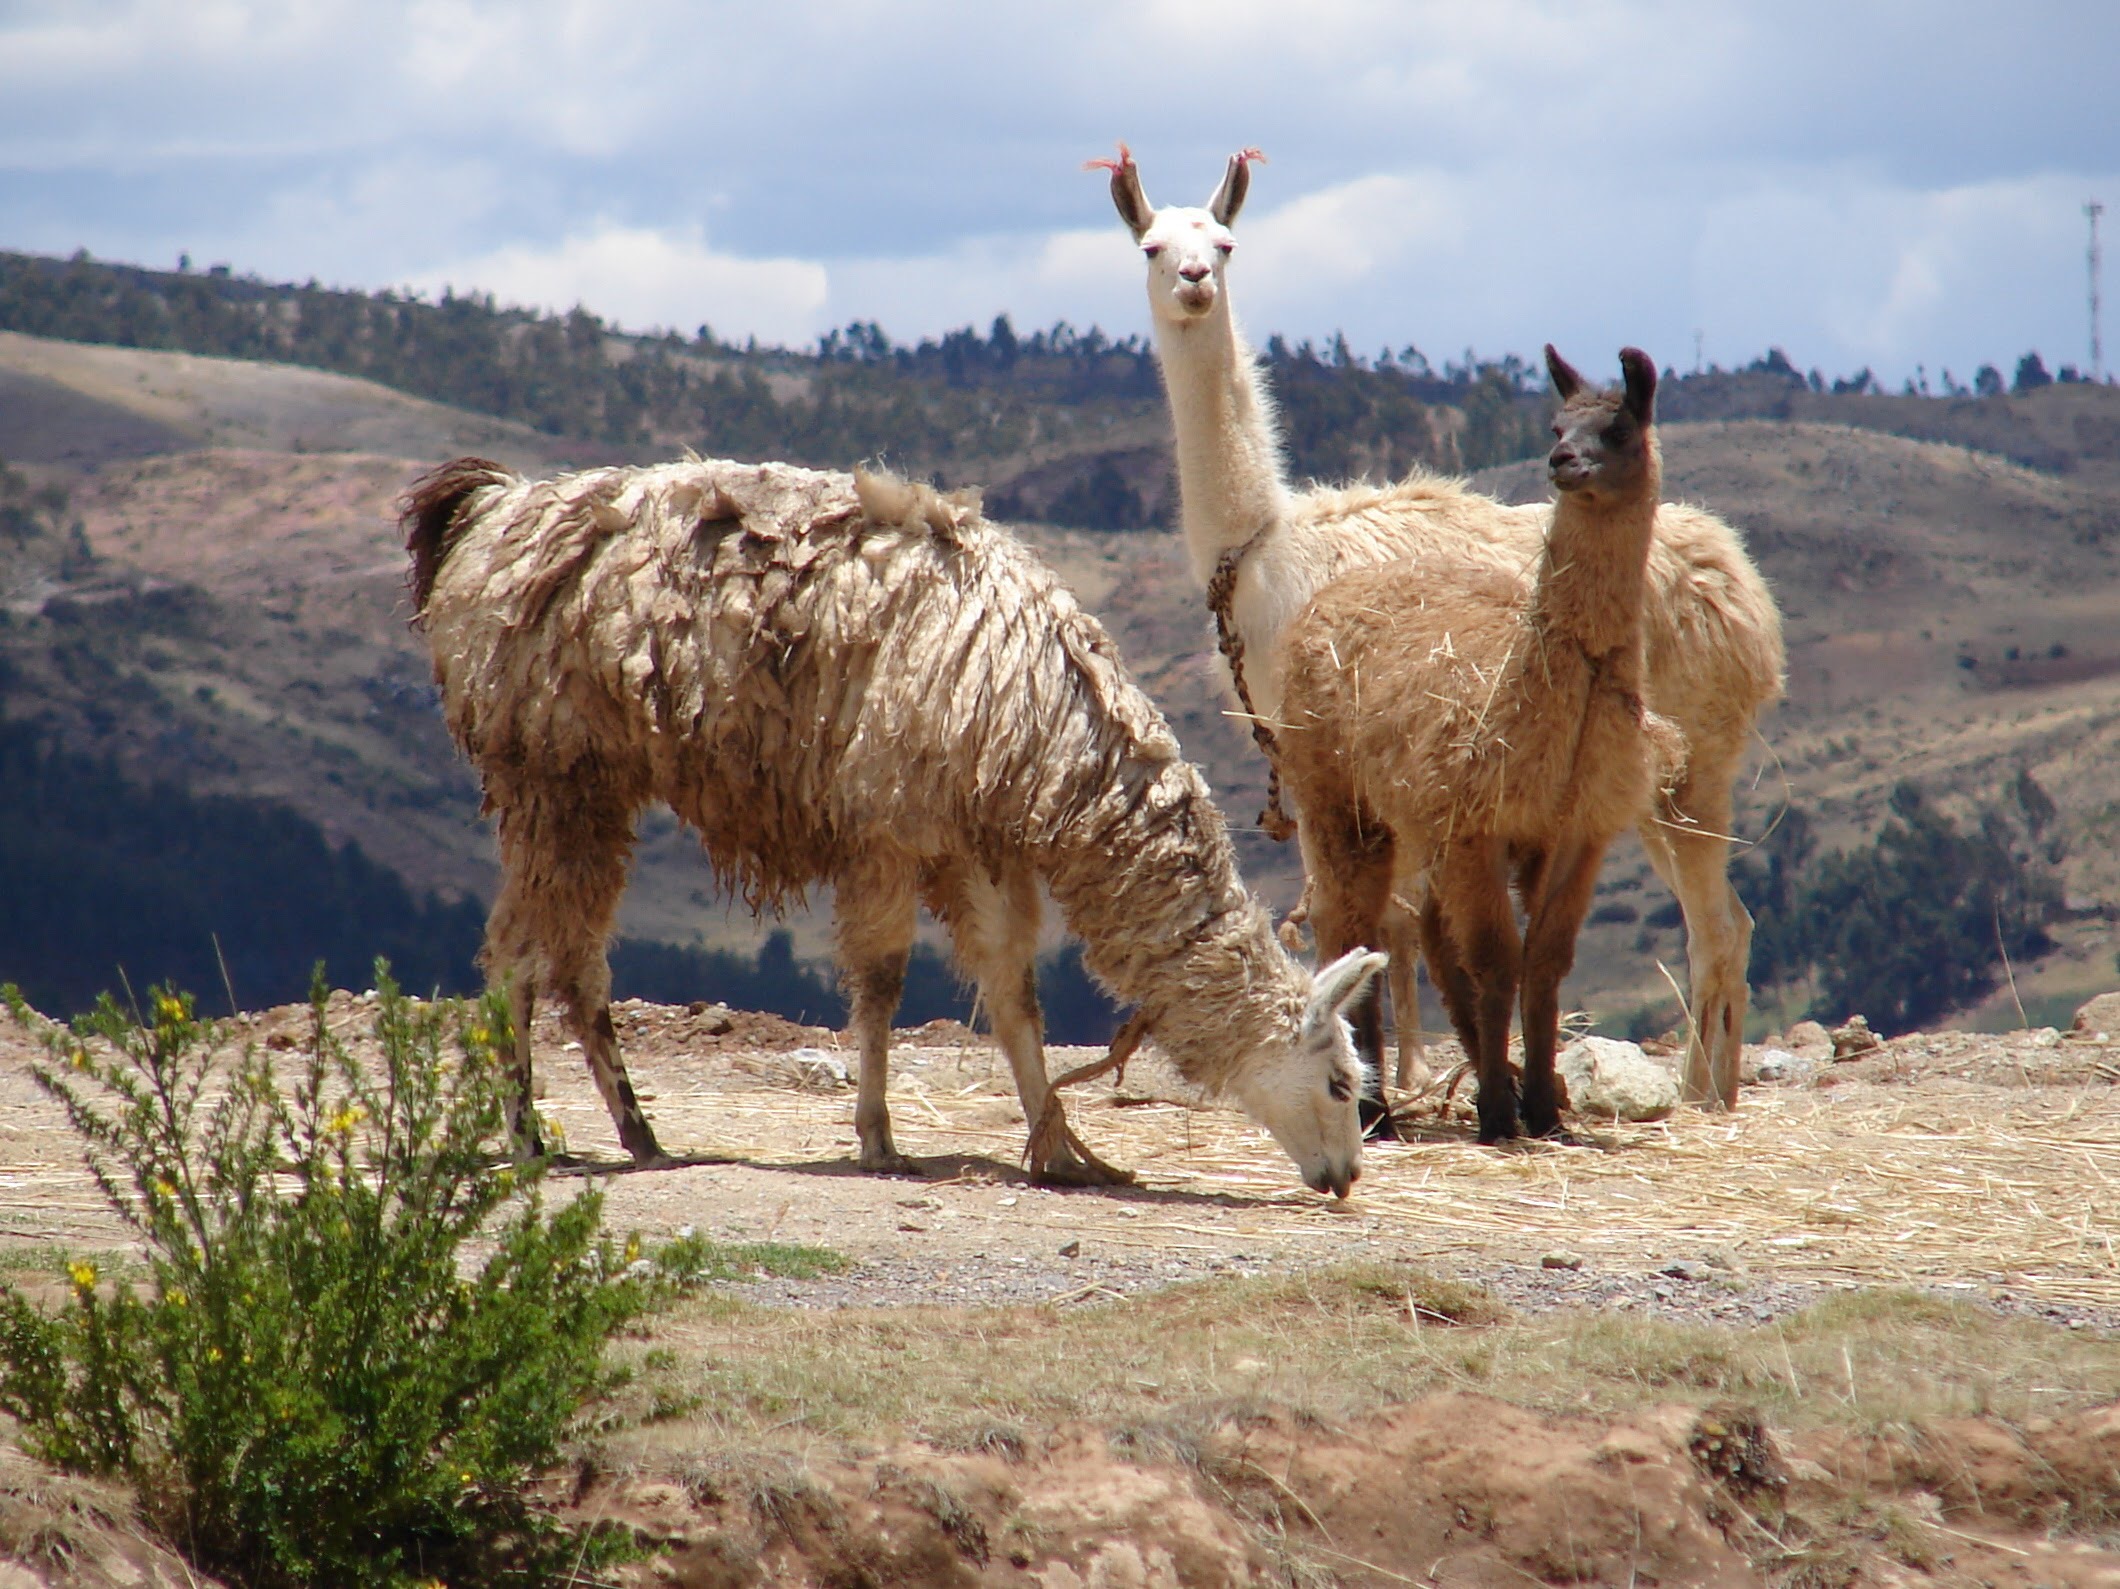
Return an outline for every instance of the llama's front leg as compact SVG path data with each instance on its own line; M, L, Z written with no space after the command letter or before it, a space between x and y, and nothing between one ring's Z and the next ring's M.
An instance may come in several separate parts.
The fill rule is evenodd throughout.
M1389 834L1351 812L1319 811L1314 819L1307 817L1302 831L1311 901L1311 925L1322 966L1357 948L1389 951L1392 943L1384 921L1390 908L1395 850ZM1401 1137L1383 1092L1383 987L1373 978L1345 1011L1363 1067L1362 1093L1358 1101L1360 1123L1368 1140L1395 1141Z
M1560 986L1573 964L1580 927L1592 900L1604 846L1598 843L1559 847L1548 857L1536 894L1529 902L1521 981L1521 1028L1524 1056L1521 1108L1526 1129L1534 1136L1560 1135L1560 1111L1566 1100L1555 1066L1558 1035Z
M919 1175L919 1167L895 1148L887 1104L888 1052L891 1023L900 1003L916 918L916 898L910 876L893 872L837 881L837 949L849 1014L849 1030L860 1056L855 1114L860 1169L876 1174Z
M1677 898L1684 916L1689 972L1689 1029L1682 1087L1684 1101L1710 1109L1733 1109L1737 1102L1744 1026L1749 1002L1748 970L1753 921L1727 876L1731 813L1728 800L1701 795L1699 786L1716 780L1703 776L1641 827L1652 864Z
M1450 845L1432 883L1442 933L1448 939L1458 971L1455 992L1447 982L1444 993L1478 1076L1479 1141L1489 1145L1517 1136L1519 1125L1517 1081L1508 1058L1508 1034L1520 976L1522 951L1509 892L1506 849L1497 839L1479 839ZM1460 1000L1469 1019L1460 1019Z
M1070 1185L1125 1184L1133 1178L1078 1147L1061 1103L1051 1090L1043 1043L1043 1020L1036 987L1035 956L1041 910L1035 879L1027 870L1011 870L998 878L977 867L958 867L937 875L929 896L930 905L948 926L959 965L975 979L996 1041L1009 1063L1030 1134L1026 1152L1031 1174L1044 1183Z

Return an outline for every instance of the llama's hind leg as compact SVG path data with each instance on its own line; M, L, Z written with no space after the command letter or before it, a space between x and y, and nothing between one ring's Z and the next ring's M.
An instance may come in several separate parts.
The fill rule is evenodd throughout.
M1731 812L1726 780L1704 775L1689 779L1686 788L1641 826L1645 847L1656 870L1677 897L1684 917L1689 968L1689 1028L1681 1094L1685 1101L1713 1110L1736 1107L1744 1026L1749 1002L1748 972L1753 921L1727 876Z
M916 921L916 897L911 868L875 868L857 877L841 877L836 884L837 953L849 1012L849 1029L860 1055L856 1115L860 1168L872 1174L918 1175L918 1166L895 1148L887 1104L888 1049L892 1019L899 1007Z
M1385 917L1383 929L1389 941L1388 985L1393 1013L1396 1048L1395 1086L1403 1092L1425 1084L1429 1076L1421 1030L1417 982L1422 951L1418 911L1394 895Z
M622 802L574 800L558 804L534 797L502 809L499 826L505 881L488 927L488 972L509 972L515 1010L516 1072L509 1121L519 1151L539 1152L536 1123L529 1096L529 1042L538 962L561 1004L564 1024L582 1045L591 1073L624 1147L639 1167L668 1165L634 1091L621 1057L609 1008L610 973L605 946L614 921L633 840L631 813Z
M1604 844L1578 844L1555 849L1539 870L1536 890L1528 901L1521 986L1521 1028L1524 1050L1521 1108L1525 1127L1532 1136L1560 1135L1560 1110L1565 1102L1565 1090L1556 1073L1560 986L1573 964L1579 928L1592 900Z

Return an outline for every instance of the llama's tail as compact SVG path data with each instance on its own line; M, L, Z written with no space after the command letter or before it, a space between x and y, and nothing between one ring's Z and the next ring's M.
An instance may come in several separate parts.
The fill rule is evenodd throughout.
M519 477L502 465L479 457L463 457L439 466L415 482L402 501L400 523L411 560L408 582L416 617L424 613L436 579L463 527L459 513L469 495L487 486L512 484Z

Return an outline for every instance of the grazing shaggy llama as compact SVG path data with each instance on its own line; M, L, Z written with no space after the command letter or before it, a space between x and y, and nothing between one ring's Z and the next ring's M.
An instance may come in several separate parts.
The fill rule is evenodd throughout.
M1117 160L1105 162L1117 211L1145 253L1154 332L1174 425L1184 532L1196 577L1208 588L1247 708L1267 731L1282 715L1283 632L1316 590L1340 574L1400 558L1444 554L1529 578L1552 511L1547 505L1506 506L1451 479L1420 472L1394 485L1293 490L1286 480L1271 403L1232 316L1224 275L1256 150L1236 154L1206 208L1152 208L1124 145ZM1784 662L1779 614L1732 527L1703 509L1667 504L1658 507L1648 566L1644 619L1648 705L1677 725L1687 744L1684 773L1637 812L1637 826L1652 865L1678 898L1686 922L1692 1017L1683 1082L1687 1100L1725 1109L1736 1103L1752 922L1726 876L1733 816L1732 789L1761 710L1780 697ZM1373 1015L1356 1019L1372 1058L1381 1053L1381 1027ZM1394 959L1405 964L1403 935L1393 933ZM1394 966L1394 994L1412 985ZM1402 1008L1402 1030L1414 1026L1409 1000Z
M504 881L489 922L483 961L517 1001L513 1132L522 1151L540 1151L530 1099L530 1002L539 983L556 993L622 1138L637 1163L666 1163L627 1079L609 1013L606 948L641 808L662 801L697 832L716 870L759 908L826 882L835 890L838 952L861 1062L856 1118L863 1169L904 1172L885 1106L887 1043L921 900L948 926L959 966L976 980L1034 1129L1050 1101L1033 967L1042 880L1100 978L1127 1002L1190 1083L1234 1098L1274 1133L1312 1187L1344 1195L1359 1173L1358 1066L1341 1011L1383 959L1349 955L1314 978L1289 959L1237 872L1223 820L1153 704L1130 680L1105 633L1045 568L966 500L887 478L697 460L649 468L606 468L533 483L487 461L463 458L418 481L403 513L415 607L430 639L447 720L496 813ZM1052 1181L1098 1178L1060 1132L1034 1131L1032 1170Z
M1637 349L1622 351L1623 393L1590 391L1550 345L1546 357L1560 407L1548 473L1560 494L1530 588L1484 562L1438 553L1354 572L1324 586L1283 635L1282 773L1300 808L1320 953L1377 942L1382 912L1399 870L1429 878L1419 924L1430 971L1477 1075L1481 1142L1516 1136L1519 1096L1507 1056L1511 1008L1522 989L1523 1122L1534 1135L1556 1134L1563 1097L1554 1070L1561 988L1607 845L1635 819L1685 755L1677 730L1644 706L1643 589L1661 483L1653 421L1655 366ZM1512 878L1527 917L1521 941L1509 893Z

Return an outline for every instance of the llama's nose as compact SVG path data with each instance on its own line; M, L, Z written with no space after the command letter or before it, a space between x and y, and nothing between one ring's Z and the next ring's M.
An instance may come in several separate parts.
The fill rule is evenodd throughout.
M1191 283L1198 283L1205 280L1210 275L1210 266L1201 262L1192 262L1181 267L1179 273L1184 280Z
M1350 1166L1324 1165L1306 1174L1304 1178L1314 1191L1328 1193L1338 1199L1346 1199L1353 1183L1361 1177L1360 1164Z

